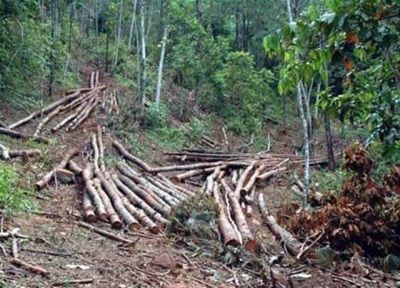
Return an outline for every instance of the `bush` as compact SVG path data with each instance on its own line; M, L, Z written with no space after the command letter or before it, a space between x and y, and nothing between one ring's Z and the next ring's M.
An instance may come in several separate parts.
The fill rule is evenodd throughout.
M25 190L18 188L17 182L18 176L15 171L8 167L0 167L0 208L3 213L7 215L23 210L29 210L33 208L33 204L30 198Z
M169 115L169 112L167 106L162 103L161 102L158 106L155 102L150 102L149 106L146 112L144 119L144 126L146 127L157 128L161 128L166 126Z

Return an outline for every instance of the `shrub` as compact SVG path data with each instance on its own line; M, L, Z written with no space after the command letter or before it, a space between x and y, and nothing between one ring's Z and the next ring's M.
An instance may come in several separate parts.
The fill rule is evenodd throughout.
M161 102L158 106L155 102L150 102L149 106L146 112L144 119L144 126L146 127L157 128L161 128L166 126L169 114L169 112L167 106L162 103Z

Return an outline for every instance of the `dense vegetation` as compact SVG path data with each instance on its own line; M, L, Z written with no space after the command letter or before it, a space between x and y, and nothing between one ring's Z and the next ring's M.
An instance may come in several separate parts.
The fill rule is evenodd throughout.
M364 142L380 154L382 164L396 161L400 144L400 74L399 34L400 16L400 4L392 0L259 1L165 0L95 0L85 1L29 0L21 1L0 0L0 99L24 109L40 106L58 92L79 83L84 65L95 65L109 72L123 85L129 88L127 98L138 100L127 108L127 115L135 115L143 127L151 129L160 139L174 147L181 147L188 138L180 129L168 127L167 117L170 113L196 128L199 134L204 133L211 117L220 117L231 132L248 138L252 134L265 139L263 131L267 123L290 124L301 116L303 122L305 143L311 141L315 131L322 122L326 132L327 149L333 167L332 136L340 125L345 130L357 128L363 130ZM134 111L143 111L144 101L155 102L146 113L130 113ZM161 105L156 96L157 90L161 90ZM310 148L306 145L299 149L306 154ZM160 60L164 47L166 58Z

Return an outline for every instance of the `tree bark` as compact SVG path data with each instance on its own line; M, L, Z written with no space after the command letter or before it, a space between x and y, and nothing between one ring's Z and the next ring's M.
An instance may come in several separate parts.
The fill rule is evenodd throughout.
M161 54L159 63L158 76L157 83L156 98L155 100L157 107L159 106L161 94L162 82L162 78L164 61L165 51L168 33L168 28L167 25L164 29L163 39L162 41Z

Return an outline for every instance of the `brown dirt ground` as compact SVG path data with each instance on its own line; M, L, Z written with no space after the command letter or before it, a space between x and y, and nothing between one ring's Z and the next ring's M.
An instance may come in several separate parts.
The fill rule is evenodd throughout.
M107 223L97 223L93 225L135 241L133 245L126 246L85 229L77 226L75 221L80 218L81 196L81 184L69 185L51 185L47 190L37 193L37 202L38 212L31 214L21 213L6 220L3 229L19 228L21 232L31 238L20 242L20 258L30 263L41 266L50 272L50 277L42 277L10 264L6 257L0 256L0 278L6 287L49 287L56 282L67 280L93 278L93 283L79 285L79 287L116 287L120 288L137 287L251 287L275 287L270 283L263 283L261 275L240 267L228 267L211 257L191 251L178 244L177 239L167 237L164 233L155 236L144 229L132 232L112 230ZM80 128L70 133L60 132L55 135L56 143L47 147L40 165L34 162L16 162L22 174L32 178L27 185L32 185L37 178L60 160L67 150L73 147L83 147L88 143L91 133L95 131L97 123L102 123L105 116L97 111L96 116L89 118ZM283 286L276 287L349 287L349 282L343 281L335 282L330 273L318 268L294 263L288 256L284 256L283 264L273 269L274 275ZM263 224L259 214L256 212L249 222L262 247L262 253L253 257L266 261L271 256L279 254L284 250ZM288 176L283 176L262 189L272 208L278 206L284 201L291 197L287 189ZM20 113L16 113L4 104L1 110L1 117L9 123L22 117ZM279 131L285 152L290 150L291 140L286 131ZM296 269L311 276L305 279L294 276L290 277L293 284L288 283L289 275ZM104 137L107 152L119 157L110 146L110 137ZM20 128L25 132L32 132L38 120ZM9 253L11 244L9 239L0 243ZM162 159L159 151L153 150L152 159ZM12 141L13 145L24 146L21 141ZM82 163L84 155L80 155L78 163ZM50 255L46 252L55 252L61 255ZM72 285L64 287L76 287Z

